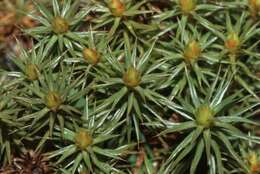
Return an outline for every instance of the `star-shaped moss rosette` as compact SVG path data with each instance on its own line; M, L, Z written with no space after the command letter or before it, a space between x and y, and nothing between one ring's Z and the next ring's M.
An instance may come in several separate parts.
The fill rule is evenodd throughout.
M240 108L237 112L229 113L229 108L245 99L238 98L239 92L231 94L227 97L225 97L230 85L232 76L230 77L224 76L224 78L218 77L212 85L207 94L203 97L195 88L193 81L188 77L190 94L182 98L177 99L180 103L181 108L179 113L186 119L178 123L170 122L168 121L164 122L166 129L160 134L165 134L179 132L185 136L180 143L176 145L164 165L164 173L171 173L179 170L181 166L186 166L184 171L193 174L200 170L199 169L198 165L202 165L216 173L226 173L225 163L225 159L234 161L234 165L233 168L240 166L244 172L249 172L249 168L247 168L244 161L237 151L237 144L232 142L236 140L247 142L248 141L260 143L260 139L256 137L252 137L241 131L236 125L246 123L253 125L260 124L249 119L248 111L260 104L258 103L245 107ZM216 166L214 170L210 167L212 165ZM204 153L207 156L205 156L207 160L204 160Z
M20 104L27 108L28 111L19 118L18 117L18 121L25 121L27 126L26 130L31 131L27 134L33 135L39 132L39 131L44 132L46 136L51 136L53 131L54 126L58 125L62 132L67 122L75 121L77 122L81 113L77 107L75 107L78 100L85 94L87 90L81 88L83 81L82 76L74 77L71 69L68 70L68 67L62 67L63 70L57 73L52 71L47 72L43 72L43 76L37 81L35 81L31 84L22 83L25 87L23 90L23 94L15 97Z
M99 71L100 68L106 66L104 63L103 55L108 54L109 54L107 50L108 45L106 37L106 35L98 33L94 33L90 31L89 35L84 39L80 40L79 44L75 46L75 50L71 53L71 57L66 58L64 61L69 64L74 63L78 67L74 70L80 73L84 73L88 71L90 72Z
M32 36L43 44L47 45L49 47L58 49L62 53L66 49L71 50L69 49L73 48L74 43L78 43L78 40L81 39L85 32L79 32L78 30L80 23L86 16L90 12L91 8L80 9L78 0L74 1L68 0L63 1L61 6L61 1L55 0L52 1L52 10L49 9L42 4L37 2L38 1L32 0L35 6L41 14L41 16L34 14L27 14L32 18L40 23L40 25L31 29L24 30L25 32Z
M113 173L123 173L116 169L115 166L117 160L121 160L122 156L128 153L129 148L133 147L133 144L128 144L120 146L117 146L117 141L114 139L119 136L111 133L122 123L118 123L112 122L106 125L103 125L96 121L97 120L89 114L94 111L88 106L88 99L86 99L86 104L85 111L81 118L82 118L81 125L73 124L72 129L64 129L64 135L61 135L61 131L54 132L54 140L58 142L57 150L52 152L48 153L49 158L55 158L57 166L63 166L61 171L65 172L65 171L71 174L84 172L95 173L102 173L106 174ZM110 143L113 147L112 149L107 148L107 143Z
M95 19L91 20L93 24L93 28L94 30L99 29L109 30L109 38L113 40L120 40L123 34L121 29L124 28L125 30L124 31L138 38L138 37L140 33L144 33L149 31L153 31L158 29L158 26L155 24L146 24L139 22L136 19L140 17L140 16L146 18L149 13L152 13L152 11L143 9L140 9L149 1L145 0L135 3L134 1L122 0L106 0L102 3L98 2L94 5L98 7L94 10L94 13L99 16Z
M27 81L31 83L32 82L39 79L43 71L51 67L51 68L55 68L58 64L61 58L61 56L54 58L49 58L49 49L51 49L44 46L45 45L40 45L40 47L38 48L33 47L31 50L25 50L21 44L19 43L18 45L20 50L20 54L18 55L13 55L11 61L18 67L17 71L2 71L1 74L6 75L10 77L15 77L12 83L15 84L15 83L20 84L22 80L23 82Z
M194 25L195 24L205 24L210 23L209 20L210 18L214 18L214 14L218 11L225 8L217 3L211 2L213 3L206 3L199 0L173 0L167 10L163 11L157 15L155 15L152 17L161 22L162 22L166 23L168 27L163 27L166 28L162 30L158 35L162 35L168 32L177 27L177 23L172 23L172 19L176 20L178 19L185 20L189 19L189 23ZM222 26L214 25L215 28L219 28Z
M178 27L176 33L171 37L171 41L161 41L155 50L164 57L164 60L166 60L166 64L162 67L163 71L167 71L171 74L169 78L164 84L166 86L172 86L171 93L169 97L171 99L183 92L183 91L187 86L187 75L195 81L196 88L204 89L204 87L208 87L210 83L217 73L215 69L214 64L219 63L219 59L215 53L212 46L217 39L217 37L213 35L209 32L205 33L199 33L196 26L191 25L185 20L178 20ZM185 71L186 68L189 71Z
M22 137L26 140L26 133L18 129L24 125L20 122L17 122L18 114L21 110L21 108L17 107L17 105L13 99L12 100L12 95L1 88L0 89L0 99L1 97L0 104L0 152L1 156L0 157L0 161L2 164L6 164L11 163L12 154L17 148L15 147L22 147L21 142L22 141L20 141ZM15 95L16 91L15 89L11 88L8 90L12 90L12 94Z
M227 11L226 16L226 22L225 29L219 31L209 27L213 32L213 34L218 35L219 41L214 47L218 48L220 53L219 52L219 57L221 58L223 63L229 64L232 68L233 73L235 73L235 80L252 95L259 99L256 93L259 89L254 89L254 87L250 86L248 82L255 82L255 81L259 82L260 78L256 76L257 69L255 69L258 63L257 62L260 57L259 52L257 47L259 44L259 40L255 40L253 36L258 35L259 31L259 27L260 23L253 20L250 17L246 12L238 15L230 15ZM249 44L251 46L245 46Z
M102 96L101 100L98 100L98 105L96 111L97 113L103 111L121 113L115 117L109 118L108 115L100 116L104 123L107 120L114 119L125 120L127 125L122 129L122 134L126 134L129 142L131 138L131 132L135 130L136 137L139 142L142 131L139 128L140 124L145 120L149 121L152 119L151 115L160 118L154 110L154 106L163 107L161 100L166 99L157 89L162 88L161 85L163 81L167 80L169 74L160 71L159 67L164 65L164 60L160 59L153 60L152 53L155 42L154 42L147 51L143 53L138 51L136 45L132 47L128 48L129 44L125 44L125 50L117 52L115 49L114 55L112 52L103 56L106 60L107 64L95 74L95 80L96 82L95 89L97 93L97 99ZM148 116L148 111L150 115Z

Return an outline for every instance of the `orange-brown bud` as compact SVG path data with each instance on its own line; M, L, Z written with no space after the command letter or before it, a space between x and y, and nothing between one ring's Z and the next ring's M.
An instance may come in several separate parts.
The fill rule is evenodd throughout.
M228 51L232 54L236 54L240 46L240 40L238 35L236 34L238 33L233 32L229 33L229 34L225 42L225 46Z
M185 60L189 63L191 63L198 59L201 54L201 49L199 43L194 40L190 42L189 42L186 47L183 54Z
M248 161L250 165L250 170L252 174L256 174L260 172L260 162L257 158L256 152L255 154L254 152L250 154L248 160Z
M92 144L93 142L92 136L89 134L87 130L83 129L82 129L75 135L74 139L76 146L81 150L85 150L88 146Z
M67 32L69 30L69 26L68 22L62 17L58 16L54 18L52 22L52 28L53 32L56 32L54 33L59 34Z
M109 6L109 8L112 14L117 17L123 16L123 14L125 11L125 5L119 0L111 0Z
M58 93L53 91L49 91L45 97L46 105L48 108L55 112L57 111L62 103L62 99Z
M38 78L38 70L37 65L33 64L27 64L25 67L25 74L29 80L37 80Z
M94 49L88 48L84 48L83 51L83 58L89 63L93 65L96 65L100 60L100 54Z

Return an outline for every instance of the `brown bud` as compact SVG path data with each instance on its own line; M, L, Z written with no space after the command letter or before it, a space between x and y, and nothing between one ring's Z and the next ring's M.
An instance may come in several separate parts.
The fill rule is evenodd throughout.
M189 42L186 47L183 54L185 60L189 63L191 63L198 59L201 53L201 49L199 43L194 40L190 42Z
M37 65L33 64L27 64L25 67L25 74L29 80L37 80L38 78L38 70Z
M125 5L119 0L111 0L108 6L111 12L114 16L118 17L122 16L125 11Z
M100 54L94 49L88 48L84 48L83 51L83 58L89 63L93 65L96 65L100 60Z
M240 46L240 40L237 34L238 33L232 32L230 33L229 34L225 42L225 46L228 51L232 54L236 54Z
M123 76L123 80L126 86L131 87L135 87L139 85L141 81L141 75L139 71L133 67L131 67L133 66L129 67Z
M75 135L74 140L76 145L79 149L84 150L90 145L93 143L93 140L91 136L88 132L88 131L84 129L80 129L80 131Z
M196 1L194 0L179 0L179 4L182 12L184 13L182 14L188 14L192 12L194 9L195 11L196 5Z
M54 18L52 22L52 26L53 32L56 32L54 33L59 34L67 32L69 30L69 26L68 22L62 17L58 16Z
M252 174L256 174L260 172L260 160L258 158L256 153L255 152L251 152L248 157L247 159L250 166L250 171Z
M46 105L48 108L55 112L57 111L62 103L62 99L58 93L53 91L49 91L45 97Z

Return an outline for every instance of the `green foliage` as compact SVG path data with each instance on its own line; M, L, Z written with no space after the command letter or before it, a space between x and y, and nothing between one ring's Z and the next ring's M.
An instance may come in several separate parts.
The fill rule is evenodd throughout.
M57 130L54 134L54 141L57 140L60 147L57 151L50 152L49 157L53 158L57 156L60 156L56 162L57 165L62 164L68 172L73 173L77 171L81 171L87 168L88 171L93 172L101 172L108 173L115 172L120 173L120 171L113 167L113 163L111 163L105 158L113 159L120 159L120 155L126 154L128 148L134 145L129 144L123 145L112 149L106 148L106 142L110 141L118 137L120 135L115 135L110 133L119 125L115 124L113 126L115 127L107 126L110 125L100 127L93 117L90 118L89 115L88 106L85 107L86 112L82 116L83 124L80 128L79 125L74 123L70 129L65 128L64 131ZM86 101L86 106L88 103L88 98ZM102 159L106 159L106 161L102 161ZM60 139L61 136L64 139ZM70 162L73 161L73 163Z
M11 61L15 67L12 71L7 68L0 70L0 164L5 166L11 163L14 156L29 149L44 153L54 168L56 173L73 174L93 173L98 174L125 174L129 173L140 174L182 174L187 173L224 174L228 173L241 174L256 174L260 172L259 146L260 140L258 131L260 126L258 115L260 102L259 97L260 82L259 73L259 44L260 30L258 1L250 0L233 1L179 0L146 0L142 1L132 0L83 1L61 0L54 0L43 2L32 0L36 10L26 14L39 23L36 27L24 30L24 34L33 40L32 48L24 48L21 40L17 41L19 50L16 54L11 53Z
M245 134L235 126L238 124L248 123L249 124L257 124L259 127L259 123L254 122L242 116L251 108L256 106L249 106L249 108L243 108L231 114L226 111L225 112L226 106L231 106L238 102L237 94L230 95L226 98L224 98L225 94L228 89L231 79L229 78L223 78L220 83L218 77L204 97L205 98L200 97L193 84L192 80L188 77L190 93L190 97L186 97L178 99L181 106L185 106L180 110L192 118L189 120L174 124L170 123L166 124L167 128L162 134L176 132L187 132L187 136L183 140L173 151L165 164L167 167L164 171L172 171L176 170L181 166L179 163L183 162L187 165L190 161L190 173L195 173L197 166L203 155L206 153L209 169L211 165L216 166L217 173L223 173L228 170L223 165L223 154L229 158L234 158L239 165L244 168L245 172L249 172L249 169L245 168L245 164L232 145L232 141L238 141L238 139L253 141L259 142L259 137L255 139ZM188 158L194 155L193 159Z

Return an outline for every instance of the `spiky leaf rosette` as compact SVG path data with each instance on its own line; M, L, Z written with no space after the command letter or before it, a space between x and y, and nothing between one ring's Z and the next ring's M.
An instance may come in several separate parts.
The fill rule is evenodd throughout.
M184 165L189 165L186 169L191 173L196 173L198 169L198 165L202 163L212 170L211 165L216 165L214 172L221 173L225 173L228 169L223 160L225 158L229 158L235 162L234 168L239 165L245 172L249 172L249 171L240 155L236 150L236 147L233 141L253 141L260 144L259 138L249 136L236 127L238 125L243 123L258 124L248 118L247 111L259 105L259 103L257 103L248 107L240 108L240 110L235 113L230 114L226 109L226 108L236 104L239 100L238 93L230 94L227 98L225 95L230 85L231 78L227 77L222 79L217 78L209 90L209 91L205 97L201 97L201 94L196 90L192 79L188 78L190 94L190 97L186 97L178 99L180 102L182 107L179 113L189 120L178 123L165 122L167 128L161 133L163 134L175 132L182 132L186 134L186 136L174 149L164 165L166 173L170 173L173 171L177 170ZM206 155L206 162L203 162L204 154ZM191 158L188 156L193 154Z
M80 9L78 0L74 1L68 0L64 1L63 3L57 0L52 0L52 10L49 9L42 4L37 2L38 1L33 1L35 6L41 14L41 16L34 14L27 14L32 18L42 24L31 29L24 30L27 34L32 36L41 42L41 44L45 44L49 47L58 49L60 55L66 49L73 49L73 45L79 41L84 33L78 32L78 28L81 23L83 19L89 12L91 8Z
M227 12L225 16L225 21L226 20L224 28L221 30L217 30L213 33L219 37L219 41L215 47L219 49L220 53L219 56L223 62L229 64L232 68L233 73L235 73L235 80L244 88L250 93L259 99L256 93L259 89L257 87L256 89L248 84L251 81L255 81L259 82L260 78L256 76L256 72L255 65L260 56L257 50L258 50L257 45L259 45L259 40L255 40L254 37L259 31L259 22L255 22L255 21L251 19L247 12L242 12L244 13L238 15Z
M168 80L164 85L168 86L172 86L172 90L170 96L171 99L182 92L187 86L187 75L194 80L196 88L203 90L204 88L209 86L212 77L216 76L216 71L213 65L219 63L219 59L215 53L212 46L217 39L217 37L213 35L209 32L205 33L199 33L197 26L191 25L187 20L187 18L181 20L177 20L179 25L175 34L171 37L171 41L161 41L160 45L155 49L158 53L162 54L167 62L162 68L165 71L169 71L171 74ZM186 68L189 71L185 71ZM185 73L188 72L188 74Z
M160 119L158 112L154 110L156 106L162 109L163 105L161 101L167 99L156 90L160 88L161 82L167 79L168 74L162 72L157 68L164 64L164 59L152 60L152 53L155 41L146 52L139 54L139 53L135 44L132 48L128 48L126 43L125 50L126 51L115 50L115 54L118 51L118 54L114 55L112 52L103 56L106 61L106 66L95 74L97 83L95 87L97 92L97 96L101 95L103 99L99 100L96 112L110 112L117 113L115 118L109 118L108 115L100 116L100 119L104 121L113 119L124 120L128 126L123 127L122 133L127 135L129 142L131 138L131 132L134 130L137 139L139 142L141 134L140 125L145 120L150 121L155 118ZM106 100L103 95L107 95ZM118 60L123 57L123 60Z
M45 136L52 135L54 125L59 125L62 132L67 122L75 121L79 120L79 116L81 112L75 105L82 95L86 94L86 90L80 89L81 85L84 80L79 75L76 79L73 75L73 70L69 69L65 66L62 71L58 72L51 71L47 72L43 72L43 76L38 80L33 82L32 84L28 84L24 83L25 87L21 96L17 97L21 104L23 104L28 110L27 114L22 115L18 120L21 121L26 121L28 126L27 129L31 130L28 134L33 135L41 130L45 130ZM49 127L47 131L45 127Z
M88 72L94 73L94 72L99 71L100 68L105 66L104 61L103 55L108 54L107 50L108 42L106 38L107 35L103 33L99 32L94 33L93 31L90 31L88 36L84 39L80 40L78 45L75 46L75 50L71 53L71 57L69 57L63 61L69 64L73 62L74 64L75 62L75 73L79 73L80 74ZM88 73L86 74L89 75Z
M108 36L110 40L121 40L123 33L128 33L129 37L132 36L139 38L142 33L152 32L150 31L158 30L158 26L152 23L146 24L142 23L137 20L139 18L149 18L146 16L153 12L140 7L142 7L148 2L145 0L139 2L122 0L106 0L103 2L95 2L96 9L92 11L100 17L95 18L91 20L94 29L98 29L103 28L109 30Z
M219 4L213 2L211 3L205 3L204 1L200 0L174 0L170 3L173 5L169 6L169 10L163 11L157 15L153 17L161 21L167 21L173 19L182 19L180 20L186 19L190 19L189 21L193 23L202 24L211 24L208 19L210 18L214 18L214 16L217 12L218 10L223 9L224 9L224 7L219 5ZM169 27L165 28L161 33L165 33L172 30L172 29L176 27L176 25L170 24ZM215 25L214 27L218 28L219 26Z
M64 171L71 173L71 174L78 173L85 171L88 171L92 173L122 173L114 167L115 163L114 164L113 159L120 160L120 156L126 154L128 149L133 146L133 144L129 144L118 146L115 140L119 135L112 134L113 130L117 128L123 122L119 123L112 122L109 124L103 125L96 121L94 117L91 116L91 112L93 112L93 108L89 108L88 103L88 98L86 98L86 102L85 111L81 118L82 120L80 125L74 123L70 128L64 128L64 133L62 136L60 131L54 132L54 137L57 142L57 147L58 149L48 154L49 158L53 158L57 159L56 162L57 165L66 166L59 170ZM111 149L106 146L109 141L111 146L112 145Z
M35 46L34 44L32 49L33 50L27 50L20 44L22 43L18 43L18 46L21 52L17 55L12 55L12 62L17 66L19 70L15 71L4 71L0 73L2 74L10 77L14 77L12 84L21 84L21 81L25 82L32 83L32 81L38 80L44 71L51 67L51 68L55 68L58 64L61 58L61 56L59 56L55 58L50 59L48 56L50 50L48 49L51 49L44 46L45 45L40 45L39 48L34 47Z
M251 144L259 143L258 122L259 102L258 89L260 89L259 74L259 0L127 0L110 0L106 1L96 0L78 1L66 0L33 0L37 10L27 15L40 22L38 27L27 30L23 36L34 36L33 50L25 49L12 60L16 66L10 66L10 61L0 66L6 69L12 67L12 71L1 70L0 85L4 92L0 94L0 103L5 103L0 110L0 134L4 137L0 144L0 163L8 160L9 149L20 152L24 144L36 149L45 148L57 167L57 173L101 174L134 173L146 174L157 173L161 174L206 173L229 173L254 174L258 173L258 147ZM124 156L132 142L138 144L131 153ZM0 12L0 23L10 20ZM0 27L0 37L9 32ZM90 107L83 109L87 97ZM14 3L23 4L28 1L18 0ZM249 142L246 148L241 144L245 142ZM16 51L16 45L9 44ZM5 0L5 5L13 2ZM17 166L22 169L20 161ZM218 72L219 67L223 68Z

